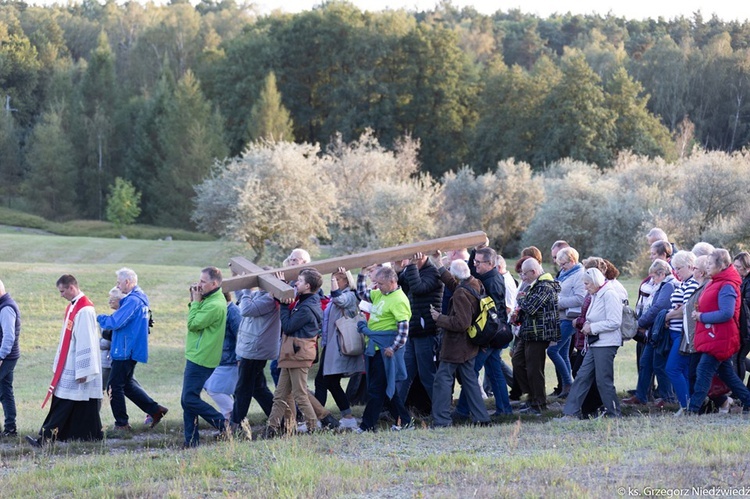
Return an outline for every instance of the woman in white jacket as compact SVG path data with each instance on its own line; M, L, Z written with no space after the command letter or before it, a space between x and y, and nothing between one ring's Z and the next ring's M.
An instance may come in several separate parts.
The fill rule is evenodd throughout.
M584 272L583 281L588 293L592 295L592 300L586 314L586 321L581 331L587 336L588 351L578 372L563 410L563 419L579 419L583 402L595 379L605 410L605 416L616 417L621 416L620 405L614 384L614 359L618 349L622 344L620 329L622 320L623 300L627 299L627 295L623 296L622 290L606 280L598 268L590 268Z

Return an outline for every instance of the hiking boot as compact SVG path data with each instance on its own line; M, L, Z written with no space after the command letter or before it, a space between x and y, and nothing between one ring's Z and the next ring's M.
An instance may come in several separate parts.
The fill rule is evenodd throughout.
M152 421L149 428L154 428L163 418L168 412L168 408L159 405L156 412L153 414L151 414Z

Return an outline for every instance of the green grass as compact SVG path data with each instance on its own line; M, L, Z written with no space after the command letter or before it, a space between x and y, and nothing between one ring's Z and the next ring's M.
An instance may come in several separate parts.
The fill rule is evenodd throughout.
M214 241L215 237L205 234L183 230L137 224L120 227L116 227L111 223L103 221L85 220L75 220L62 223L50 221L38 216L0 206L0 232L11 233L46 233L69 236L111 238L146 239L159 239L170 238L178 240L195 241Z
M616 497L620 486L643 492L643 487L742 486L747 477L746 450L750 445L748 423L738 414L676 419L669 412L653 409L616 421L608 420L561 424L549 421L561 411L554 404L542 418L510 417L490 428L455 427L450 429L358 435L325 433L270 441L233 440L219 443L211 441L211 430L206 430L201 448L182 452L182 416L179 402L183 370L187 288L206 264L224 268L234 249L217 242L111 240L15 234L1 234L0 277L19 304L24 321L21 339L22 356L14 375L21 434L35 434L47 413L39 408L49 381L65 304L53 285L60 273L74 273L101 313L105 312L106 293L115 283L114 271L125 264L138 272L141 286L150 296L156 324L150 339L150 361L135 371L144 388L171 411L154 431L142 428L140 411L128 402L128 409L136 431L127 438L109 438L99 443L66 443L42 452L30 449L20 440L0 441L0 473L4 497L107 497L115 496L202 497L210 496L277 497L583 497ZM635 347L631 341L617 353L615 381L621 391L636 386ZM255 402L251 407L250 422L257 428L265 419ZM106 404L101 413L105 427L114 423ZM554 384L554 368L547 362L548 389ZM632 296L638 280L624 280ZM328 407L338 414L331 400Z

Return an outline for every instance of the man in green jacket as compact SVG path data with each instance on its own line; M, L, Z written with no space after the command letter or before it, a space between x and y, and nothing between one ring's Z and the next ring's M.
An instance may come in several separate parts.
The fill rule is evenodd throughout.
M184 447L196 447L199 442L198 420L199 416L221 432L225 431L227 422L223 415L199 397L206 381L220 363L225 332L227 310L226 301L221 291L222 277L221 271L215 267L207 267L201 271L200 282L192 285L190 289L191 300L187 322L186 359L181 400L183 411L185 440Z

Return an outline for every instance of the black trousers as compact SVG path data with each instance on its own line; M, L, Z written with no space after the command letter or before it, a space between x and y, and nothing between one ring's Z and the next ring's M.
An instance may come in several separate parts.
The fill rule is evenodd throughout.
M85 401L76 401L59 398L53 395L50 410L39 433L43 440L56 440L60 441L73 440L102 440L103 436L101 420L99 414L99 399L92 399Z

